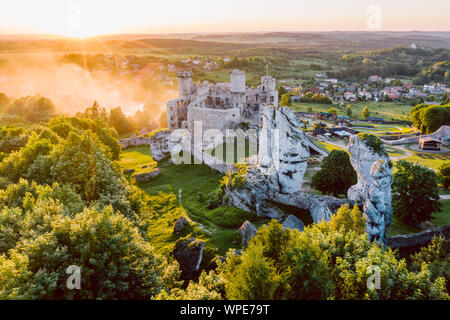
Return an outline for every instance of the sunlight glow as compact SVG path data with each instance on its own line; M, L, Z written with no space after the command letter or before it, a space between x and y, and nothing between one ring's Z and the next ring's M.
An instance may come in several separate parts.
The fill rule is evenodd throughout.
M326 0L315 2L300 0L281 0L277 1L263 0L229 0L225 2L202 0L183 1L179 0L160 1L124 0L42 0L38 1L26 0L18 0L2 5L0 12L0 34L25 33L39 33L54 34L79 38L83 38L107 34L134 33L171 33L279 30L284 31L332 31L367 30L367 8L375 3L371 1L349 0L342 1ZM450 10L450 2L442 0L429 0L425 6L421 0L410 0L405 7L403 1L377 0L376 5L380 8L381 30L397 30L450 31L450 20L447 15Z

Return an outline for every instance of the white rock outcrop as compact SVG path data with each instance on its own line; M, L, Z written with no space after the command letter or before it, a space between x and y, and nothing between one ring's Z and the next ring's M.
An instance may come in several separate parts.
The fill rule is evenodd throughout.
M285 107L280 108L266 107L264 112L263 121L263 126L260 133L258 158L259 162L259 169L263 174L277 177L279 184L279 191L283 193L292 193L301 190L303 179L307 166L307 160L310 156L309 145L309 141L301 129L303 125L294 113L292 109Z
M379 144L376 148L379 150L374 150L374 146L371 146L376 138L372 136L372 143L356 135L350 137L349 146L350 158L352 165L357 173L358 177L358 182L348 190L348 198L363 207L363 211L366 217L366 230L371 240L376 240L386 244L387 237L386 232L392 221L392 203L391 186L393 181L392 172L392 163L389 158L383 145Z
M260 216L281 220L293 210L308 211L311 215L311 221L318 222L324 220L328 221L336 210L343 205L350 202L346 199L339 199L332 197L309 194L301 190L304 175L307 165L307 160L310 154L309 147L310 142L301 129L303 125L298 118L290 108L284 108L266 107L263 119L263 127L260 132L258 162L256 168L250 168L244 178L246 183L238 189L226 188L227 201L230 206L235 206L247 211L253 212Z
M289 215L285 220L282 225L283 228L288 229L295 229L301 232L304 230L304 224L301 220L296 217L292 215Z

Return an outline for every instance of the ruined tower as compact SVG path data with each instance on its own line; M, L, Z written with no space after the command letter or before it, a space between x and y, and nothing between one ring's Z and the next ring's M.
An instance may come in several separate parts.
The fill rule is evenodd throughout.
M278 92L276 89L276 79L275 79L270 76L265 76L261 77L261 84L262 92L267 98L266 102L270 104L277 105L278 103Z
M245 95L246 91L246 75L245 71L236 70L232 70L230 78L231 78L231 92L233 107L238 107L242 108L246 101Z
M193 94L193 88L194 88L192 80L192 72L182 71L183 72L178 72L178 80L179 96L182 97L186 97L192 94Z

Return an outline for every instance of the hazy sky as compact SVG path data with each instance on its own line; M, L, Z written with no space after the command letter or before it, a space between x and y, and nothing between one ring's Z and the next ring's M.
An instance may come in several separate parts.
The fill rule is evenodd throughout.
M86 36L101 34L124 33L177 32L257 31L279 30L290 31L367 30L403 30L450 31L450 0L325 0L272 0L142 0L14 0L0 4L0 33L5 34L34 33L46 33L63 35Z

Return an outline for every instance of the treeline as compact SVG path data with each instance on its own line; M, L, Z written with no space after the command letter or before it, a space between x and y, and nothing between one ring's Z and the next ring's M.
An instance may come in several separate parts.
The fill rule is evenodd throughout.
M35 122L46 121L56 116L57 114L57 109L52 100L46 98L39 95L22 97L14 100L10 98L3 93L0 93L0 113L4 113L16 116L21 117L28 121Z
M427 68L431 65L450 59L450 51L446 49L415 49L403 47L395 47L395 48L370 52L357 53L353 54L344 54L338 64L342 67L337 71L333 71L327 72L327 76L342 79L366 79L372 75L378 75L383 77L392 76L403 76L412 77L417 76L419 80L423 68Z
M419 73L417 77L414 81L414 84L423 85L432 82L439 82L450 83L450 75L449 77L450 69L450 60L438 62L434 64L427 68L423 69L421 73Z
M115 129L120 134L132 133L138 130L145 128L149 130L161 127L167 127L167 118L166 113L161 114L161 105L153 103L148 103L143 106L142 110L138 110L133 116L126 116L121 107L112 108L109 112L95 101L93 106L88 108L83 112L77 113L77 116L81 118L100 119ZM52 101L52 100L39 95L22 97L14 100L10 98L3 93L0 93L0 114L6 114L33 123L45 122L59 115L58 109Z
M146 128L152 130L161 127L167 127L166 113L160 116L160 106L157 104L148 103L143 106L143 110L138 110L134 116L128 116L122 111L121 107L112 108L109 112L103 107L102 107L96 102L94 102L93 106L80 113L77 113L77 117L93 119L99 119L110 125L112 127L120 134L131 133L139 129Z

